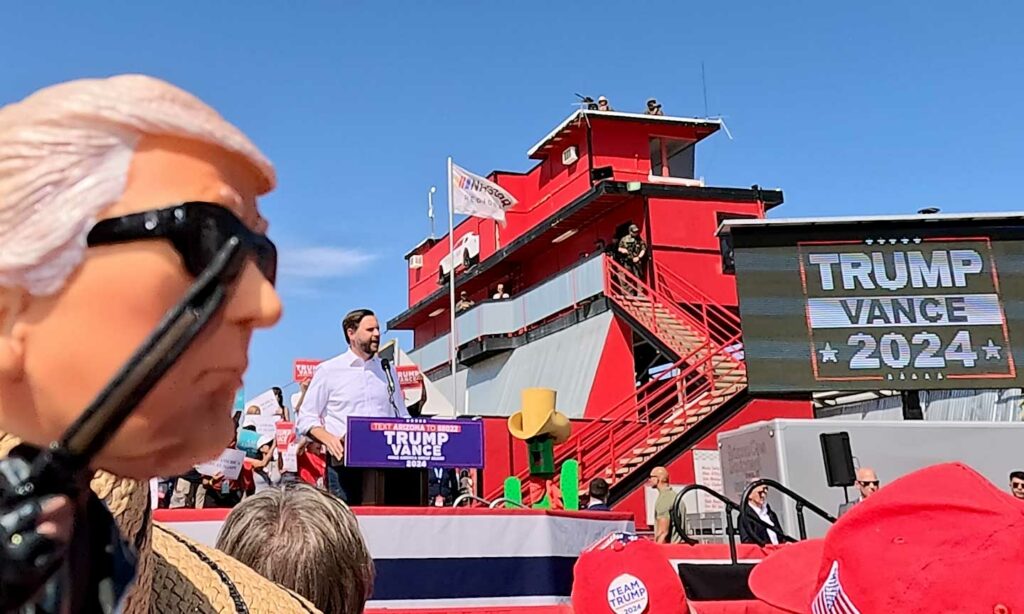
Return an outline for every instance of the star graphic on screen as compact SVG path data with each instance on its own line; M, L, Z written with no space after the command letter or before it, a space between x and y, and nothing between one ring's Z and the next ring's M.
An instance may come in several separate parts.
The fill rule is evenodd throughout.
M833 362L838 362L837 357L838 350L832 348L831 344L828 342L826 342L825 346L821 349L819 351L821 355L821 359L822 363Z
M992 339L988 339L987 345L982 346L981 349L985 351L985 359L990 360L994 359L999 360L1001 359L1000 352L1002 348L1001 346L995 345Z

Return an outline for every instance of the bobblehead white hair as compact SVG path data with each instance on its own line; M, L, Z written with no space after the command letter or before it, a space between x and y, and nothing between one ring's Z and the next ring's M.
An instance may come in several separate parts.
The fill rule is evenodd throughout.
M247 158L264 177L263 193L272 190L276 181L273 166L243 133L194 96L163 81L143 75L125 75L104 79L77 80L43 89L18 102L0 109L0 286L21 288L36 296L56 293L83 259L87 235L100 213L121 198L136 145L146 135L179 137L214 145ZM153 203L154 208L172 203Z

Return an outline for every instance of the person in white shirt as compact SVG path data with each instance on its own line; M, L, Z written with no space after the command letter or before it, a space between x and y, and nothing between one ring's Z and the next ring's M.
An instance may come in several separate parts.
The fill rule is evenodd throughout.
M358 505L362 498L362 471L344 466L344 437L347 431L347 420L350 416L373 417L410 417L398 381L398 375L394 365L389 365L390 381L377 354L380 342L380 328L374 313L368 309L358 309L347 314L342 322L342 328L349 347L348 351L318 365L303 399L296 426L298 435L306 435L323 444L327 451L326 477L329 491L351 505Z

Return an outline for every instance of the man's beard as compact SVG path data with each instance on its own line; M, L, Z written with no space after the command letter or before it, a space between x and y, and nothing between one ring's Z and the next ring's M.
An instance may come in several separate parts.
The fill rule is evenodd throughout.
M371 356L375 355L379 347L379 341L368 340L364 342L359 344L359 347L362 352L367 354Z

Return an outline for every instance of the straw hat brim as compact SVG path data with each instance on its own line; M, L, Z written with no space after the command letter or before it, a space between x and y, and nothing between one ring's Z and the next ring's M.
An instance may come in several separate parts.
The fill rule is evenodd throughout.
M546 430L557 432L556 443L560 443L568 438L568 429L570 422L567 416L552 408L547 411L544 421L538 421L536 428L528 429L523 428L524 411L520 410L509 417L508 428L511 434L518 439L531 439Z
M235 600L240 599L252 614L270 614L289 613L320 614L320 610L298 594L266 579L233 558L217 550L203 546L157 523L153 524L153 553L155 561L152 586L152 611L164 613L184 612L215 613L236 611Z
M123 610L125 614L140 614L144 612L216 614L239 611L234 602L236 595L251 614L274 614L283 613L322 614L315 606L297 594L261 576L243 564L221 552L200 545L150 520L148 509L149 488L146 482L117 477L102 471L97 471L91 483L92 490L105 502L126 539L139 545L139 561L135 583L129 590ZM7 433L0 433L0 458L4 457L21 440Z

